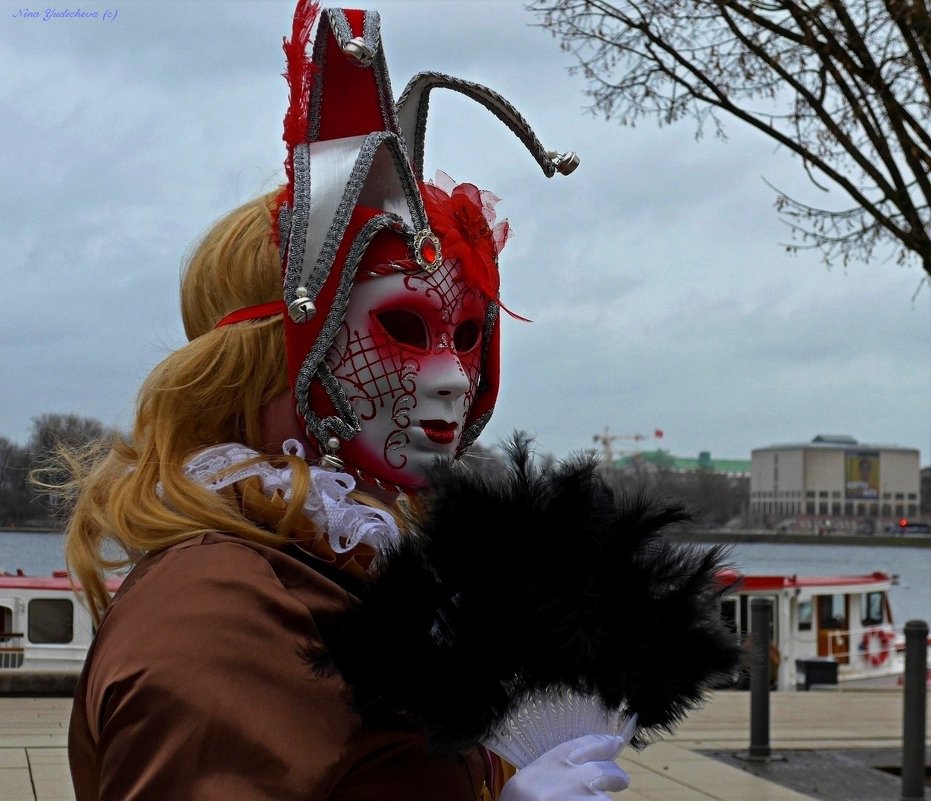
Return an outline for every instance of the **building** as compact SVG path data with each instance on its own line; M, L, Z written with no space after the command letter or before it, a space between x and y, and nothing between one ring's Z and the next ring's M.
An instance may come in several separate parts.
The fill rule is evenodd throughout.
M919 449L879 444L864 444L847 435L818 435L809 443L774 445L753 450L751 455L750 506L751 518L774 522L787 518L803 516L832 519L871 518L886 522L918 515L921 507Z

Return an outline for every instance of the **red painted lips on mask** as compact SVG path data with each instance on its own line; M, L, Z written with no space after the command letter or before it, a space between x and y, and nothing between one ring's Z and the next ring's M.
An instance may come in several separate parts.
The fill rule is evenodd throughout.
M454 440L456 435L457 423L440 420L421 420L420 423L422 429L430 440L439 444L446 445L451 444Z

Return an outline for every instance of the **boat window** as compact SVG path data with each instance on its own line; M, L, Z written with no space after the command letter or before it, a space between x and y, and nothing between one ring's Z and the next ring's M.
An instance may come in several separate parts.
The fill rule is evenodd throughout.
M812 600L805 600L798 603L798 629L801 631L810 631L812 627Z
M847 627L846 614L846 597L842 594L835 594L833 595L822 595L818 596L818 619L819 628L824 629L844 629Z
M861 594L861 621L863 625L880 625L883 621L883 592L872 592Z
M67 599L34 599L29 602L28 609L28 638L31 643L54 644L70 643L73 639L73 615L74 609L72 601Z
M5 606L0 606L0 643L8 643L11 639L11 635L14 634L13 629L13 610Z

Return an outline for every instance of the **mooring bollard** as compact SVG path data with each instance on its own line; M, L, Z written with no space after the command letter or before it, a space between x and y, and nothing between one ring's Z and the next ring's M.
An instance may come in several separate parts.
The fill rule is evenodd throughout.
M750 759L766 760L771 756L770 737L769 693L770 689L770 663L769 654L772 613L772 600L764 598L751 598L751 609L750 690L751 694L750 748L749 753Z
M925 752L927 700L927 655L929 626L926 621L912 620L905 623L905 666L903 704L903 739L901 785L901 801L924 801L926 783Z

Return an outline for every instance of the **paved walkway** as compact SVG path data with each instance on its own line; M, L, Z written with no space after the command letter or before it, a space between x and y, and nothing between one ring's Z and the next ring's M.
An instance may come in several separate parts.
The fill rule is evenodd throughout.
M675 735L638 753L625 751L619 761L631 775L631 788L616 797L622 801L808 801L819 796L799 793L742 768L699 752L703 751L740 752L748 747L749 715L749 693L720 691L678 728ZM894 691L801 692L771 695L771 743L773 750L844 749L896 749L901 747L902 695ZM71 703L70 699L33 698L0 698L0 798L4 801L73 801L66 756L66 732Z
M746 752L749 745L749 692L718 692L704 708L696 711L666 741L648 747L641 754L623 752L620 762L631 775L631 787L617 798L626 801L804 801L832 796L799 792L761 777L753 766L738 767L739 760L721 761L701 752ZM902 727L902 693L895 691L815 691L775 693L770 696L770 738L773 751L806 750L813 758L828 749L901 749ZM826 783L831 783L831 772L838 770L836 763L825 759L821 768ZM780 770L771 770L772 777L780 776Z
M73 801L66 747L67 724L72 700L65 698L0 698L0 798L4 801Z

